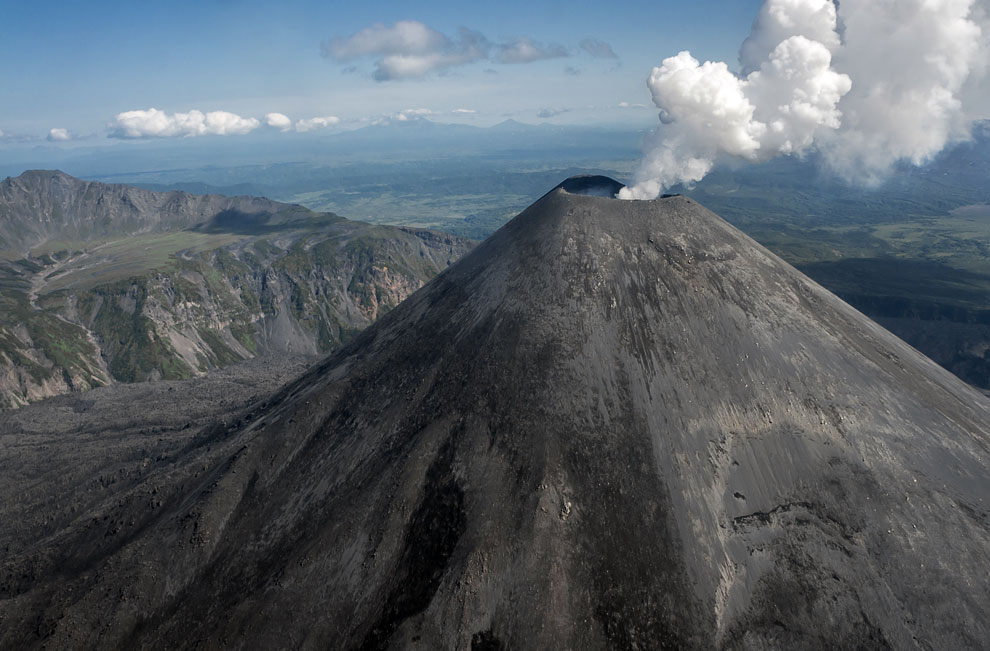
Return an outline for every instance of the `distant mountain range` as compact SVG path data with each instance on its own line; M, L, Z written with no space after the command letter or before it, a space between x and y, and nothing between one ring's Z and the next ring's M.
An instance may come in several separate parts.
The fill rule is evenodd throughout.
M621 126L597 126L542 124L532 125L510 120L488 127L439 122L419 115L405 120L387 119L351 130L337 130L277 133L262 131L245 136L165 139L133 142L93 139L69 148L40 144L33 146L1 147L0 175L16 175L29 166L64 169L77 176L109 181L116 175L124 175L125 182L134 182L133 174L208 168L218 168L303 162L318 165L428 160L454 156L510 158L514 160L539 159L549 154L565 164L573 158L585 159L592 157L636 159L646 127L641 125Z
M188 377L253 356L284 352L314 354L329 352L391 308L474 245L471 241L425 230L370 225L261 198L154 192L127 186L81 181L60 172L34 171L0 182L0 406L14 406L55 394L119 382Z

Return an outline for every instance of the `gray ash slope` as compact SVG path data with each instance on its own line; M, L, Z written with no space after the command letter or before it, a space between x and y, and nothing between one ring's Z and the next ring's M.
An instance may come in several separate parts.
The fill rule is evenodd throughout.
M688 198L633 203L575 194L558 187L347 345L233 426L193 427L182 449L165 459L147 458L123 488L106 487L103 502L80 509L74 521L38 516L37 545L5 554L0 571L0 648L635 649L987 648L990 628L990 402ZM71 495L56 495L37 508L64 509ZM48 441L57 458L71 440ZM5 494L0 518L7 519L11 502Z

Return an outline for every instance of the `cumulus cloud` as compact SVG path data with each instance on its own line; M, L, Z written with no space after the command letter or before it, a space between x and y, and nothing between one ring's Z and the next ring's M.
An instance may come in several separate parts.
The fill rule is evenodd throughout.
M478 112L475 109L457 108L458 109L453 109L452 113L457 114L473 114Z
M260 126L260 121L254 118L245 118L230 112L222 111L203 112L195 110L184 113L169 114L155 108L145 110L136 110L123 112L117 115L110 125L110 137L128 139L145 138L193 137L207 135L241 135L249 133Z
M64 128L51 128L46 139L51 142L66 141L71 140L72 137L68 130Z
M594 58L607 59L617 59L618 57L609 43L595 38L585 38L579 42L580 49Z
M525 37L520 37L511 42L503 44L499 47L498 60L503 63L517 64L533 62L552 58L569 57L567 49L560 45L549 45L545 46Z
M339 124L341 121L339 117L335 116L324 116L298 120L295 125L295 130L300 133L305 132L322 129Z
M977 5L977 0L841 0L765 0L740 51L740 75L721 62L699 62L686 51L665 60L651 72L647 83L662 122L648 145L633 186L622 191L623 198L652 198L671 185L701 180L723 154L754 161L818 150L833 169L853 182L876 183L901 159L923 164L950 142L967 137L969 127L961 92L982 72L988 59L986 14Z
M292 120L287 116L281 113L273 112L265 115L265 121L268 126L279 129L279 130L284 132L290 130L292 126Z

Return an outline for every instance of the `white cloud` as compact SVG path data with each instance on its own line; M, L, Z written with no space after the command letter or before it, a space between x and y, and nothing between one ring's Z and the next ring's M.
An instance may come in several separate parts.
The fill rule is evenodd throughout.
M501 45L499 49L498 60L503 63L509 63L513 64L533 62L553 58L566 57L570 55L564 46L556 45L543 46L525 37L521 37L512 42Z
M457 108L458 109L453 109L452 113L457 114L473 114L478 112L475 109Z
M296 132L306 132L314 130L322 129L339 124L341 121L339 117L335 116L324 116L298 120L295 125Z
M265 115L266 124L271 127L276 128L284 132L290 130L292 126L292 120L287 116L281 113L273 112Z
M47 139L52 142L61 141L66 141L71 140L72 137L67 129L63 128L52 128L49 132Z
M136 110L123 112L117 115L110 125L110 136L116 138L147 138L192 137L206 135L241 135L249 133L260 126L260 121L254 118L245 118L230 112L222 111L203 112L196 110L185 113L170 114L154 108L146 110Z
M570 111L570 108L541 108L537 113L537 117L544 119L550 118Z

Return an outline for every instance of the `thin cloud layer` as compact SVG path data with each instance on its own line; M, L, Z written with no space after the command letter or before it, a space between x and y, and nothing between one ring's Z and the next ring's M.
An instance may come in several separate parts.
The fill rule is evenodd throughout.
M581 50L593 58L606 59L618 59L617 55L614 51L610 44L601 40L594 38L585 38L578 44Z
M561 45L540 43L526 35L497 45L477 31L461 28L453 38L418 21L406 20L389 25L377 23L349 36L329 39L320 44L323 56L340 63L349 63L361 58L374 58L373 78L379 81L420 78L429 74L480 61L489 61L507 64L521 64L570 56L568 49ZM601 58L616 58L608 43L594 39L585 39L581 44L593 56Z
M18 144L37 142L42 138L36 135L17 134L6 132L0 129L0 139L3 143Z
M322 129L337 125L341 122L340 118L336 116L324 116L298 120L295 125L295 130L300 133Z
M527 63L548 59L566 57L570 55L567 49L560 45L551 45L545 46L525 37L521 37L512 42L504 44L499 47L498 61L502 63L516 64Z
M247 118L225 111L214 111L205 113L195 110L184 113L169 114L155 108L145 110L135 110L119 113L110 124L110 137L127 139L150 138L192 137L208 135L243 135L251 132L260 126L260 121L254 118Z
M390 26L377 23L348 37L331 39L322 43L324 55L340 60L348 60L364 56L413 55L422 55L431 54L449 45L449 39L441 33L418 21L400 21Z
M321 47L322 55L339 62L346 62L365 57L377 57L373 77L380 81L421 77L433 71L438 71L488 58L491 46L488 40L481 34L465 28L460 29L457 38L453 39L418 21L400 21L391 25L378 23L347 37L338 37L323 42Z

